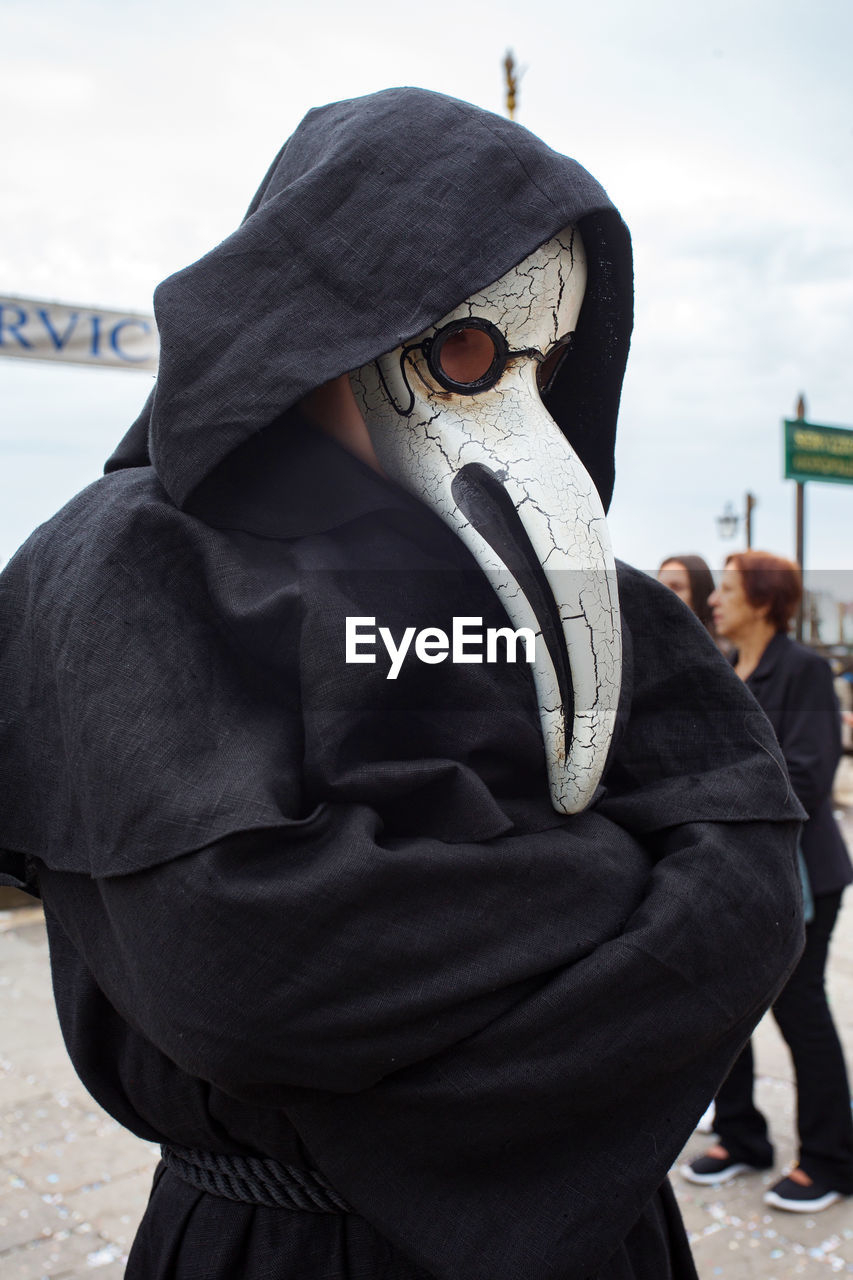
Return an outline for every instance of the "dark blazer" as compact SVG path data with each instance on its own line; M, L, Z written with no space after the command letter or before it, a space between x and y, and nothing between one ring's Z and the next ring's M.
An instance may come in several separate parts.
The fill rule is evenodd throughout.
M784 755L795 792L810 817L802 834L802 847L814 895L836 892L853 881L853 870L843 837L833 817L831 790L841 751L840 714L829 663L815 653L778 632L771 641L746 683L770 720Z

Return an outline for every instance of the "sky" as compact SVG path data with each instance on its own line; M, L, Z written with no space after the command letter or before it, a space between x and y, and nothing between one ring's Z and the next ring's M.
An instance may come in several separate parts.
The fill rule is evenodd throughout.
M542 0L535 7L496 0L436 0L415 10L385 2L265 0L0 0L0 172L0 293L148 312L157 281L206 252L235 228L275 153L309 107L401 83L436 89L499 112L504 110L503 58L510 47L522 71L517 120L576 159L603 184L633 233L637 319L620 414L616 490L609 522L617 556L648 570L673 553L697 552L716 568L744 539L721 540L715 520L729 502L741 514L747 490L755 496L754 545L793 556L795 485L783 479L782 424L804 392L809 422L853 427L853 92L849 66L853 35L852 0L598 0L594 6ZM29 533L97 474L151 389L152 375L2 359L0 365L0 565ZM806 489L806 567L828 572L841 597L853 601L853 485L810 483Z

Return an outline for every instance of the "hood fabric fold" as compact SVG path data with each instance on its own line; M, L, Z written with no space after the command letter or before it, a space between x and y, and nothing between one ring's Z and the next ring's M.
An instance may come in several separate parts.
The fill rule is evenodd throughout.
M612 493L615 425L632 320L631 252L627 230L603 189L583 168L520 126L469 104L421 89L399 88L311 110L276 158L238 230L197 262L162 282L154 296L162 352L157 384L137 421L107 464L107 471L151 462L171 499L180 506L221 460L320 384L365 364L427 328L479 289L487 287L570 223L581 227L590 279L574 346L548 397L548 408L592 477L606 510Z

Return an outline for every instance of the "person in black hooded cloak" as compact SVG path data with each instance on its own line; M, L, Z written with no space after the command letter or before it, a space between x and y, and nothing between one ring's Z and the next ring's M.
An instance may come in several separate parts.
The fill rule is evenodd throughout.
M33 535L3 573L3 879L42 894L59 1015L73 1064L93 1096L132 1132L162 1144L163 1158L127 1267L128 1280L353 1280L622 1280L696 1276L666 1172L801 949L795 846L800 814L767 721L702 629L663 586L611 560L606 530L617 409L632 320L629 235L603 190L582 168L518 126L463 102L416 89L397 89L311 111L276 159L237 233L155 292L163 356L154 393L100 478Z

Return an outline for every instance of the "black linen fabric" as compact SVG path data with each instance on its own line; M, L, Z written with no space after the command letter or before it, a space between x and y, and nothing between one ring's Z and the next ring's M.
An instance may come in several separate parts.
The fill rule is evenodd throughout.
M368 667L345 664L345 617L387 617L396 636L408 625L452 627L452 616L479 613L487 627L505 625L506 617L472 558L433 514L306 426L291 417L243 446L257 479L245 492L236 484L218 519L216 506L226 482L218 471L201 487L191 512L178 511L149 467L123 471L92 485L36 534L2 576L5 637L3 749L7 779L2 846L22 879L27 855L60 869L103 875L138 870L246 830L291 827L295 838L323 800L363 800L376 806L389 832L480 840L508 831L517 812L528 830L559 821L540 785L544 756L527 667L504 663L501 677L512 693L495 689L494 667L408 664L397 681L387 681L387 660ZM776 751L754 753L767 736L767 723L751 698L705 669L725 669L710 650L696 658L691 630L660 593L652 610L641 606L628 623L622 706L617 733L625 739L607 777L606 812L615 822L640 830L698 820L794 818L801 814ZM304 538L293 537L293 517L305 506L303 456L335 478ZM631 584L648 585L630 572L619 589L630 620Z
M279 156L236 236L157 290L163 361L154 394L102 477L34 535L2 575L1 747L6 791L0 811L3 874L44 894L58 1009L72 1060L94 1096L127 1126L150 1140L316 1168L355 1211L350 1220L218 1204L162 1174L132 1258L132 1280L246 1280L432 1276L436 1280L691 1280L694 1273L664 1177L672 1160L800 950L801 926L794 848L801 813L767 721L698 625L667 590L625 566L618 570L625 658L617 731L604 781L588 811L568 818L551 808L535 692L526 663L406 664L393 682L382 652L373 666L345 663L345 618L372 615L398 637L405 626L450 628L455 615L506 625L499 601L463 545L435 515L305 425L292 407L307 390L394 347L501 274L571 221L581 225L591 274L572 357L562 368L549 405L608 502L613 478L613 434L630 328L630 249L624 225L593 178L511 123L421 90L398 90L312 112Z
M108 690L111 724L87 799L82 771L75 772L75 814L100 845L46 843L35 855L49 912L59 1008L72 1055L89 1089L127 1125L147 1137L205 1149L252 1152L317 1168L408 1264L441 1278L573 1280L600 1273L645 1216L671 1161L797 952L800 939L793 847L799 812L766 720L705 635L667 591L631 569L619 570L627 662L617 744L600 798L589 812L567 819L550 808L532 679L525 664L405 668L393 683L382 665L346 667L341 652L345 614L378 612L397 636L404 625L445 625L455 611L503 621L496 598L444 524L327 441L293 421L267 436L267 503L259 480L245 512L235 496L215 528L218 479L168 539L133 557L132 585L86 616L87 654L101 653L95 632L123 633L132 709L118 704L120 681ZM273 533L290 454L306 447L349 475L343 523L297 538ZM217 687L184 682L237 664L241 722L207 726L204 715ZM215 598L218 623L174 631L194 578L193 603ZM140 469L99 483L126 509L128 482L158 492L155 478ZM222 753L229 809L210 782L187 773ZM138 634L161 671L137 702ZM191 849L200 827L215 832L221 812L258 816ZM144 713L153 744L149 763L125 728ZM100 543L101 565L130 566L128 548ZM127 802L120 820L98 808L104 787ZM42 610L41 627L71 636L71 618ZM94 680L81 698L81 714L96 715ZM55 555L75 542L70 532L46 541ZM91 496L60 518L72 524L91 508ZM181 745L166 766L162 752L169 739ZM60 580L42 564L39 582Z
M238 1204L200 1193L163 1168L157 1174L150 1206L132 1250L124 1280L256 1280L423 1280L432 1280L428 1273L410 1263L364 1220L353 1214L323 1215L292 1213Z
M222 459L318 385L392 350L495 280L567 225L579 224L587 251L588 281L577 333L547 401L550 411L572 443L608 507L613 488L615 428L633 313L631 249L627 229L601 186L586 170L518 125L464 102L406 87L311 110L274 161L240 228L203 258L160 284L153 299L162 348L157 383L140 417L108 464L108 470L151 461L170 498L182 507L193 489Z

